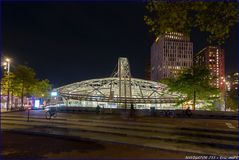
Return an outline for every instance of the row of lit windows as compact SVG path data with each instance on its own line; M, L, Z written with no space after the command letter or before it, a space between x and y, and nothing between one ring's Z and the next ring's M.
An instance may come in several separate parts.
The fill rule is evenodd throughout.
M219 69L218 65L214 64L210 64L208 65L210 69L218 67L217 68Z
M192 50L188 50L184 49L186 50L182 50L168 49L164 49L164 51L162 52L166 53L179 54L193 54L193 51Z
M183 47L187 47L192 48L192 46L193 46L191 42L186 42L172 41L164 41L164 47L167 46L175 46L180 49Z
M188 49L186 48L192 49L192 47L193 47L191 43L185 43L171 42L167 41L165 42L164 43L164 48L171 48L184 49Z
M166 58L170 57L174 57L177 58L175 57L180 58L192 59L194 57L190 54L182 54L184 55L177 54L179 55L175 54L164 53L164 57Z
M174 46L167 46L169 47L165 47L163 51L165 52L166 51L181 52L180 53L185 51L190 52L194 51L192 49L188 47L182 48L179 49Z
M186 61L188 62L182 62L184 61L178 62L172 61L168 61L163 64L167 67L168 66L179 66L188 67L192 66L192 62Z
M172 36L165 36L166 39L170 39L171 41L171 39L176 40L184 40L184 37Z
M183 46L187 47L185 46L192 47L192 42L187 42L189 41L184 42L186 41L182 42L181 40L181 42L177 41L166 41L168 40L164 41L164 43L163 43L165 46L170 45L179 46Z
M218 53L216 54L209 54L210 59L212 57L219 57Z

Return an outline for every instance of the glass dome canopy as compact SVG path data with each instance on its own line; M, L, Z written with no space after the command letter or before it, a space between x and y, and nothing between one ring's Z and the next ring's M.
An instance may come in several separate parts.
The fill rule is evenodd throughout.
M175 104L178 100L183 98L183 96L179 94L175 93L169 92L167 86L163 84L157 82L140 79L131 77L130 69L129 64L127 58L119 58L118 63L118 70L114 72L112 77L105 78L93 79L83 81L74 83L57 88L58 94L66 101L70 100L79 101L88 101L109 103L120 104Z

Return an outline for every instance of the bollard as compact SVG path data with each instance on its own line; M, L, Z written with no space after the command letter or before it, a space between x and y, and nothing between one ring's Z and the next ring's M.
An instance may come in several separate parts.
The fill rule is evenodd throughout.
M30 113L30 109L32 108L28 108L28 116L27 121L29 122Z

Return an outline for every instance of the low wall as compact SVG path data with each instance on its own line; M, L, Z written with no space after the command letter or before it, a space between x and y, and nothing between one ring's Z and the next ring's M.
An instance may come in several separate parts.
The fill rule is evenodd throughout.
M176 117L181 118L189 117L185 114L185 110L163 110L145 109L135 109L132 113L136 116L149 116L164 117L167 115L164 113L170 113L166 116L172 117ZM238 119L238 114L237 112L233 112L225 111L227 112L221 111L208 111L194 110L196 111L192 111L191 110L192 114L191 118L199 118L226 119ZM59 112L78 113L96 113L96 108L94 107L70 107L60 106L62 107L57 107L57 109ZM124 115L128 115L131 113L130 109L126 109L110 108L101 108L100 110L100 114L105 114ZM54 108L56 107L51 107ZM173 116L172 114L173 112Z

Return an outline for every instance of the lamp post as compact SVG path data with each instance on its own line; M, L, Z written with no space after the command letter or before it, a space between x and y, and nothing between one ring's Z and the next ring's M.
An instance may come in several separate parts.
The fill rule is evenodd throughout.
M7 110L9 110L9 104L10 90L10 86L9 88L10 82L10 59L8 58L6 58L7 67L8 81L7 95Z
M224 110L225 112L227 108L226 105L226 100L227 96L226 98L227 90L227 82L225 77L222 77L222 80L221 85L223 85L222 88L223 86L222 90L223 90L222 94L224 94L222 96L224 104Z
M229 109L227 106L227 101L228 91L230 91L230 82L225 79L225 84L224 88L225 92L224 96L225 110L226 112L228 108Z

